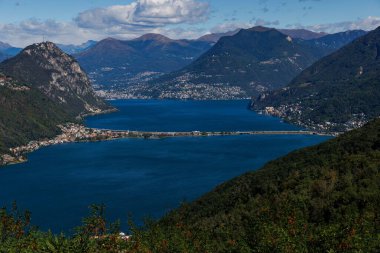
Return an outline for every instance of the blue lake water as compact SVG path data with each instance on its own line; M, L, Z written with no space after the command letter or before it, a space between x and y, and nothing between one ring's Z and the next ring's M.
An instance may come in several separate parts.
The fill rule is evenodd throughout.
M130 213L138 224L147 216L158 218L168 211L176 207L183 201L193 200L225 181L249 171L258 169L268 161L286 154L295 149L316 144L328 139L328 137L291 135L265 136L186 137L151 140L139 139L127 139L90 143L73 143L47 147L30 154L28 163L9 166L0 169L0 205L9 205L15 199L19 207L32 211L32 221L43 229L51 228L54 232L67 231L80 224L81 218L88 214L88 205L96 203L105 203L107 216L110 220L121 219L124 229ZM120 112L88 118L86 122L87 126L114 129L171 131L212 130L293 130L298 128L284 123L275 118L259 115L247 109L248 101L190 101L118 100L110 102L118 108Z
M282 123L278 118L270 117L259 115L247 109L249 102L248 100L229 101L196 101L158 100L116 100L111 102L115 107L119 108L119 112L103 115L95 116L87 119L87 125L91 127L97 127L117 130L124 129L131 130L154 131L217 131L272 130L295 130L300 128L291 125Z

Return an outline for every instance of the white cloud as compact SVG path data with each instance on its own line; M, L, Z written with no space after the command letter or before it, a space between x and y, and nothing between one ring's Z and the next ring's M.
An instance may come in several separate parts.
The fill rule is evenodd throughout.
M59 43L70 44L79 44L89 39L99 40L108 37L113 37L121 39L131 39L150 32L162 33L173 38L194 38L201 35L200 29L192 27L188 29L181 28L175 25L182 24L193 24L208 20L209 8L208 3L202 2L195 0L137 0L128 5L118 5L102 8L88 10L81 13L71 22L59 22L51 19L47 20L32 19L28 19L16 24L0 24L0 41L5 41L13 45L22 47L33 43L40 42L44 35L47 40Z
M347 21L334 23L320 24L305 26L298 24L287 26L290 28L302 28L310 30L317 32L321 32L334 33L350 30L357 30L359 29L368 31L373 30L380 26L380 17L372 16L370 16L366 18L361 18L354 21Z
M16 24L0 24L0 41L5 41L9 43L14 46L23 47L32 43L41 42L44 38L47 40L59 43L65 43L70 44L74 43L78 44L89 39L103 37L102 35L90 32L79 28L73 23L59 22L51 19L42 21L37 19L28 19Z
M255 19L251 20L254 21L254 25L257 26L277 26L281 23L277 20L273 21L269 21L265 20L258 18L260 19Z
M63 44L80 44L88 40L100 40L110 36L119 39L132 39L140 36L146 33L159 33L174 39L192 39L197 38L206 33L205 28L189 27L185 28L181 27L147 27L131 28L116 26L100 29L99 30L79 27L73 22L59 22L52 20L48 20L28 19L16 24L0 24L0 41L9 43L13 46L22 47L35 43L40 42L44 39L53 42Z
M205 34L206 33L205 29L201 28L186 28L177 27L173 28L157 28L151 31L154 33L162 34L170 38L175 39L196 39Z
M100 8L88 10L81 13L74 19L79 27L97 29L108 29L111 27L115 27L119 29L140 29L146 27L161 27L172 24L180 24L184 23L191 24L199 23L208 19L209 9L208 3L196 1L197 0L137 0L128 5L117 5L104 8Z
M223 33L236 30L239 29L245 29L249 28L253 26L252 23L242 23L226 22L228 23L224 23L217 25L210 29L210 32L213 33Z
M6 42L12 45L22 47L33 43L42 41L43 36L48 40L58 43L67 44L79 44L90 39L98 40L108 37L114 37L120 39L132 39L147 33L160 33L174 39L185 38L190 39L199 37L207 33L218 33L230 31L242 28L249 28L258 25L280 27L279 20L271 21L255 18L247 22L241 22L233 20L229 20L213 27L209 29L201 28L204 25L194 25L207 19L210 11L209 5L205 2L200 0L136 0L128 5L120 5L97 9L93 9L80 13L73 21L67 22L62 22L51 19L46 20L32 19L28 19L18 23L0 24L0 41ZM307 26L298 24L288 25L287 28L302 28L312 30L318 32L325 32L332 33L355 29L372 30L380 26L380 17L376 16L369 16L369 17L350 21L311 25Z

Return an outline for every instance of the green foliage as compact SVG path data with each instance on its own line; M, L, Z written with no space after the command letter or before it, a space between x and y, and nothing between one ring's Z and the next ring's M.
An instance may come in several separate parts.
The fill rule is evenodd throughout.
M3 208L0 213L0 252L49 252L53 253L76 252L120 252L129 248L131 244L119 236L119 227L117 223L108 225L105 219L104 212L104 205L97 206L95 205L91 207L91 213L89 217L83 220L83 225L77 228L77 232L73 237L68 237L63 234L55 235L50 232L42 232L30 226L30 217L29 212L21 215L15 206L10 212Z
M59 133L59 129L56 125L69 121L75 121L75 119L70 116L58 105L34 88L30 88L30 90L19 91L13 90L7 87L0 87L0 153L7 153L10 147L14 147L26 144L30 141L39 139L52 137ZM21 86L15 82L16 87Z
M246 174L220 186L194 203L188 204L174 211L161 220L159 224L169 230L177 223L194 233L206 234L216 242L213 246L216 252L226 252L230 242L235 242L240 251L244 247L252 252L378 252L380 248L380 217L378 211L380 207L380 145L380 119L358 130L350 132L340 137L317 146L300 150L269 163L260 170Z
M368 124L364 127L347 133L317 146L296 151L282 158L270 162L258 171L248 173L223 184L193 203L183 205L178 209L173 211L157 222L148 220L143 227L137 227L130 221L130 239L124 239L119 236L119 223L110 224L106 221L104 206L92 206L90 216L84 219L82 225L73 236L55 235L38 231L30 226L28 213L20 214L15 206L9 214L5 208L0 213L0 252L175 252L321 252L357 252L374 253L380 251L380 161L380 119Z

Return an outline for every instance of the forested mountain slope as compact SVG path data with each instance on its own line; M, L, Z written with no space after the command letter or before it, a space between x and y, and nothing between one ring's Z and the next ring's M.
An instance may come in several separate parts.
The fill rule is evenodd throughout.
M370 119L380 116L380 28L377 29L361 37L334 53L320 60L305 70L292 81L287 87L264 94L252 100L252 109L282 117L288 121L308 127L326 131L342 131L354 128L362 125Z

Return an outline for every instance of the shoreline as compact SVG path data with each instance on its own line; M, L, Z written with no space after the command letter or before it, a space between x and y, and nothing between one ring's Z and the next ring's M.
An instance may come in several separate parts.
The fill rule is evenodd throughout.
M79 115L78 118L81 119L92 116L101 115L111 113L117 112L120 111L116 108L112 108L104 110L103 110L99 112L92 112L84 114Z
M157 139L179 137L201 137L224 136L251 135L308 135L331 136L336 136L341 133L325 133L313 131L207 131L169 132L134 131L126 130L121 130L99 129L86 127L83 125L72 123L67 123L67 124L57 126L61 129L62 133L51 139L46 139L34 141L30 141L28 144L10 149L10 154L2 154L0 157L0 166L3 166L22 163L27 161L26 155L43 147L66 143L85 142L92 142L130 138L153 139Z

